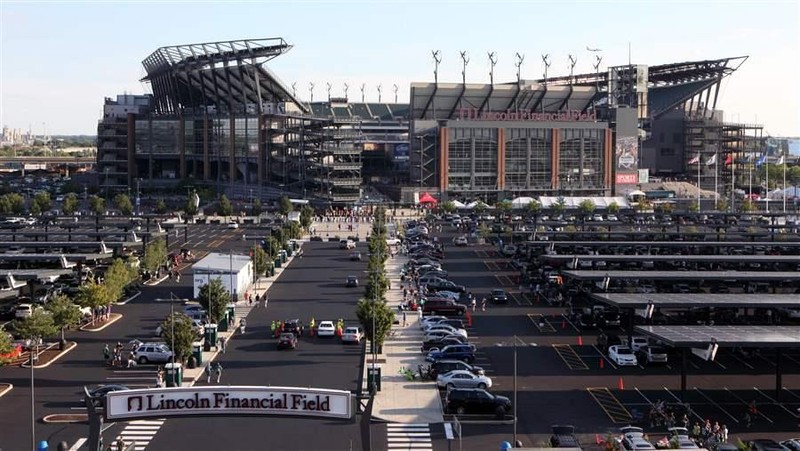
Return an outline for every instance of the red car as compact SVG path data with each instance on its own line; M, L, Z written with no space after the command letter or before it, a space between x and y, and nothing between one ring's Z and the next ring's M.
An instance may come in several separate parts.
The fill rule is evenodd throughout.
M281 333L278 343L277 347L279 350L284 349L296 349L298 340L296 336L292 333Z

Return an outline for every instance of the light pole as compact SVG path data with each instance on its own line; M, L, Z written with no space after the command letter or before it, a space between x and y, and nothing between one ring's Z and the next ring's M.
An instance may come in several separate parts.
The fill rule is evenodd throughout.
M517 343L518 341L525 345L529 345L521 340L515 334L513 337L513 402L512 400L513 408L513 443L516 444L517 442L517 425L518 421L517 412Z
M420 159L419 164L420 168L419 177L420 175L419 187L422 188L423 186L423 169L424 147L424 135L422 135L418 137L420 141L420 148L419 155Z
M31 449L36 449L35 420L35 400L34 377L34 370L35 360L38 359L38 349L40 338L38 337L33 337L30 344L35 346L35 350L31 349L30 362L30 369L31 403Z

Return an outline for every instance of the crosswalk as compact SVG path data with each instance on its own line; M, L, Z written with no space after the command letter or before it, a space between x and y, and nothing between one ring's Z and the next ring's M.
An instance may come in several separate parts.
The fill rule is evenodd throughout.
M121 440L127 444L135 443L135 450L145 450L147 446L157 433L166 420L164 419L158 419L154 420L138 420L129 422L122 431L116 438L114 442L115 443Z
M429 424L417 424L387 423L387 451L411 450L415 451L432 450L432 444Z

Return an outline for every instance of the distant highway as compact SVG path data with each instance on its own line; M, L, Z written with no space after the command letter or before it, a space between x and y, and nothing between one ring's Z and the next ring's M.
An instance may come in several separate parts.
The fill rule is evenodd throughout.
M96 157L83 157L61 156L19 156L17 157L0 157L0 164L13 163L29 163L33 164L37 163L42 164L96 164Z

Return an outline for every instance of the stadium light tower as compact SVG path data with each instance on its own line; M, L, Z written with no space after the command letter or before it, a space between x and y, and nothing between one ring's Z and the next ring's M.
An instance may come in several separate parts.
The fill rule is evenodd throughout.
M465 77L466 79L466 67L469 63L469 59L466 51L460 51L460 56L462 60L462 84L466 84Z
M327 91L328 101L330 104L331 96L331 92L332 86L330 82L327 82L326 85Z
M309 82L310 101L311 102L313 102L313 94L314 86L315 86L313 82Z
M394 98L394 103L396 104L398 101L398 95L399 87L397 84L393 84Z
M435 84L438 84L438 67L442 60L441 56L441 52L438 50L434 51L432 51L432 55L434 62L434 80Z
M599 68L601 64L602 60L602 56L599 56L595 54L595 63L593 63L593 66L595 70L596 76L596 92L599 92ZM597 101L595 101L593 105L593 108L597 107L596 106Z
M346 100L348 97L349 84L345 83L343 85L344 96Z
M494 52L490 52L488 53L488 57L490 64L490 69L489 73L490 77L490 85L494 85L494 68L497 62L496 53Z
M544 69L544 83L546 87L547 85L548 75L548 71L551 64L549 58L549 54L543 54L542 56L542 60L544 64L545 68Z
M570 62L570 80L569 82L571 86L574 82L573 78L574 74L574 68L577 62L577 58L571 54L567 56Z
M291 85L293 93L293 97L297 97L296 87L297 83L295 82Z
M360 86L361 96L361 102L364 103L365 103L365 94L366 84L362 83L361 88Z
M523 63L525 58L524 54L516 53L516 60L515 64L514 64L517 70L516 72L517 82L519 86L521 83L521 67Z
M382 102L381 101L382 95L382 84L378 84L376 88L378 93L378 103Z

